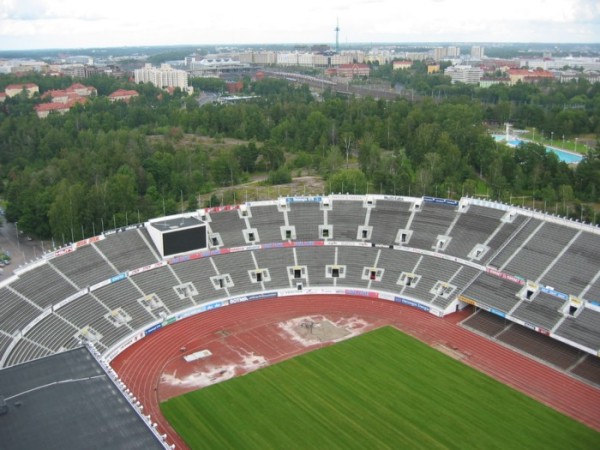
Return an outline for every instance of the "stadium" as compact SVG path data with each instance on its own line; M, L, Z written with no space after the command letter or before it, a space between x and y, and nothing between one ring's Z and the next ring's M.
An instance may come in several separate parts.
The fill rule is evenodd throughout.
M595 430L600 429L600 228L521 207L471 198L457 200L429 197L331 195L290 197L209 208L121 228L56 249L22 268L0 285L0 441L12 448L94 448L186 448L186 444L161 414L160 401L275 363L385 325L392 325L447 354L535 398ZM243 344L246 355L231 347L234 339ZM49 435L57 439L55 447L48 445ZM201 377L189 378L210 366Z

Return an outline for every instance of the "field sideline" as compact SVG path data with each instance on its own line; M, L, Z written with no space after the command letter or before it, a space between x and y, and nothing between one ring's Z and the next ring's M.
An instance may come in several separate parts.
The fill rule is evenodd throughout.
M192 449L211 448L358 448L556 448L587 449L598 448L600 434L391 327L386 327L251 373L247 375L172 399L160 405L165 416Z

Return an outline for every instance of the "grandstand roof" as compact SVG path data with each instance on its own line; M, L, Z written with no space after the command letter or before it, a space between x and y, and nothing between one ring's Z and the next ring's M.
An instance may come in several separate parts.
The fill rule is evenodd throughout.
M56 449L106 448L115 449L164 449L162 445L118 389L86 347L80 347L72 350L0 370L0 396L4 397L9 412L0 415L0 447L14 450L43 448L47 450Z

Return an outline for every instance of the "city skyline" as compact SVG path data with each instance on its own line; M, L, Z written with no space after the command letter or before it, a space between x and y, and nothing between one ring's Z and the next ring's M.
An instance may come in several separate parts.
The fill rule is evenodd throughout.
M264 44L320 43L335 46L335 27L339 18L339 44L366 42L507 42L600 43L600 2L593 0L530 0L526 2L506 0L493 8L483 8L480 2L472 0L423 0L408 7L391 0L336 0L329 2L306 0L296 7L269 0L251 2L231 1L225 4L196 2L188 0L171 0L168 11L162 4L160 9L141 2L119 2L112 0L97 2L34 0L0 0L0 49L11 50L169 45Z

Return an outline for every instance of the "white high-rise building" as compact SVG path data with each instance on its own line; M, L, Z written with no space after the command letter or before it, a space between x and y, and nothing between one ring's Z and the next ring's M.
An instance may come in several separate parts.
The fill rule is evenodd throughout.
M484 47L478 46L472 46L471 51L471 59L475 59L479 60L483 59L484 55Z
M478 67L474 67L466 65L458 65L454 66L451 66L445 69L444 74L451 77L453 84L457 82L461 82L467 84L479 84L480 81L483 75L483 70Z
M432 50L432 56L435 61L439 61L446 57L447 55L447 48L441 47L437 47Z
M188 73L183 70L173 69L169 64L162 64L160 68L153 67L152 65L147 63L144 68L135 70L134 75L136 83L151 83L160 88L173 87L178 87L181 89L189 92L191 88L188 83Z
M297 66L298 64L298 53L296 52L288 52L286 53L282 52L277 54L277 63L278 65L287 66Z
M454 46L449 46L447 49L447 56L450 58L456 58L460 56L460 47Z

